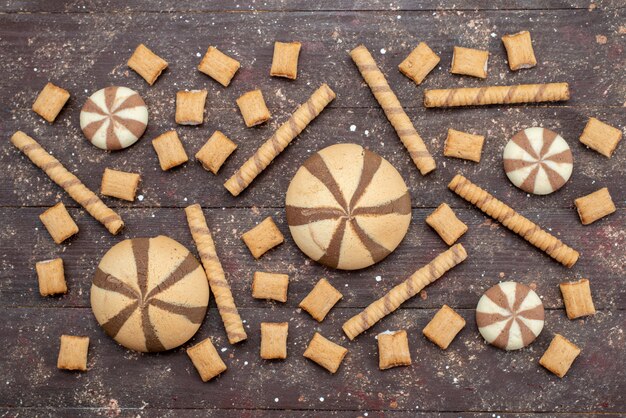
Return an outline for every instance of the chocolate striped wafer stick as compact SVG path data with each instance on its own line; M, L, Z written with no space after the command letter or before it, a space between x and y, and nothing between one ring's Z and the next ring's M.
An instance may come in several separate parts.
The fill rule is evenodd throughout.
M461 88L445 89L425 90L424 97L424 106L429 108L440 107L475 106L480 105L503 104L530 103L564 101L570 99L569 87L567 83L549 83L545 84L530 84L503 86L486 86L478 88Z
M579 253L520 214L460 174L457 174L448 185L449 189L478 208L483 212L501 223L510 230L519 235L534 246L540 249L565 266L570 268L578 261Z
M115 235L119 233L124 226L124 223L119 215L107 206L73 174L66 169L56 158L51 155L35 140L21 131L16 131L11 138L11 142L37 166L45 172L54 182L65 190L75 201L86 209L89 214L104 225L111 234Z
M384 296L372 303L361 312L350 319L343 324L342 328L345 334L352 340L371 327L380 320L394 311L403 303L420 292L421 290L441 277L448 271L463 261L467 258L467 254L464 248L461 244L456 244L440 254L429 263L416 271L406 280L392 289Z
M193 204L185 208L188 224L206 273L211 291L213 294L228 337L230 343L233 344L245 340L247 337L241 318L234 302L229 284L226 279L222 266L217 255L215 245L201 208L199 204Z
M391 123L400 139L408 151L414 163L422 175L425 175L432 171L436 168L436 163L428 151L422 139L416 131L411 121L405 112L397 97L391 89L384 75L380 70L370 53L364 45L360 45L351 51L350 55L357 66L362 76L367 83L390 123Z
M238 195L249 186L254 179L286 148L289 143L301 133L313 119L315 119L336 96L330 87L326 84L322 84L310 97L305 103L299 106L289 119L278 128L272 137L267 140L256 152L253 156L248 159L231 178L228 179L224 185L229 192L234 196Z

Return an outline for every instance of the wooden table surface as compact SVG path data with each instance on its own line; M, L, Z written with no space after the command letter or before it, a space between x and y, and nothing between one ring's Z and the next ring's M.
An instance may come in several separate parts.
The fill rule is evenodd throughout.
M321 1L244 2L83 0L67 1L4 0L0 6L0 135L3 139L0 149L0 334L4 351L0 358L0 416L272 416L498 416L626 414L626 144L621 144L611 160L585 147L577 139L590 116L624 129L626 19L624 1L510 1L501 5L484 1ZM100 258L114 244L128 237L168 235L195 251L182 208L193 203L202 204L250 339L243 343L229 346L213 300L199 333L184 346L161 354L139 354L126 350L104 334L89 309L90 282ZM388 159L403 175L412 195L413 217L408 234L396 251L377 265L355 272L333 271L307 259L296 247L287 228L283 206L286 189L297 168L314 152L341 141L361 144ZM340 325L447 247L423 220L442 202L447 202L470 228L461 241L470 255L466 261L356 340L348 342ZM93 190L98 190L105 166L141 173L140 198L132 203L104 198L127 222L120 236L112 236L11 145L8 138L18 129L34 137ZM486 344L477 330L473 311L482 292L503 279L534 285L546 308L546 327L531 347L507 353ZM501 156L505 143L517 131L537 124L557 131L570 143L575 159L573 176L562 190L547 196L530 196L513 187L504 174ZM149 105L150 123L142 139L128 150L108 154L87 143L79 128L79 109L91 93L110 84L135 88ZM582 253L573 269L564 268L448 191L446 184L459 171ZM337 98L242 195L234 199L221 185L313 90L325 81L337 92ZM422 107L424 88L563 81L570 83L572 98L566 103L435 110ZM361 42L369 48L437 161L438 169L426 177L420 175L347 53ZM169 129L176 129L191 156L217 128L238 143L238 149L215 177L193 159L181 167L162 173L150 140ZM421 329L444 303L456 309L468 322L447 351L442 351L422 336ZM413 366L378 371L377 332L408 329ZM583 319L568 320L557 284L582 277L590 279L597 315ZM320 325L296 306L320 277L326 277L345 296ZM184 349L210 336L229 368L222 376L202 384ZM566 378L558 379L537 363L556 332L583 348ZM332 375L301 356L316 330L350 350L337 374ZM487 136L480 164L442 157L443 144L448 127ZM239 236L271 214L287 241L258 260L253 259ZM175 125L175 91L203 87L209 90L205 124L195 127ZM399 73L397 64L422 40L441 56L440 64L420 87ZM290 321L287 361L265 362L258 357L261 321ZM522 30L531 31L538 64L534 69L510 72L500 36ZM195 69L210 44L240 60L242 67L226 89ZM454 45L490 50L489 75L485 81L448 73ZM581 225L572 201L607 185L618 208L616 213L589 226ZM60 334L89 335L88 372L79 373L56 370ZM289 301L283 305L251 298L251 277L256 270L289 273ZM64 260L69 293L61 297L40 297L34 266L37 261L61 256ZM55 245L37 217L58 201L65 203L81 232L63 244ZM169 67L152 88L125 64L140 41L169 61ZM297 81L269 77L274 40L303 42ZM39 90L50 80L73 94L54 124L47 124L30 109ZM253 88L262 89L273 118L264 126L245 128L234 99Z

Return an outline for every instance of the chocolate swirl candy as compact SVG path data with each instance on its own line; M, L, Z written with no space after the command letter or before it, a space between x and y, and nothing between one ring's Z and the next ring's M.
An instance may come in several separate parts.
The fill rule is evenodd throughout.
M112 247L103 257L96 271L91 288L91 307L98 322L108 335L127 348L144 352L154 352L172 349L184 343L194 335L204 319L209 299L209 289L206 276L200 264L186 248L166 235L153 238L138 238L125 240Z
M132 146L143 134L148 124L148 112L146 104L137 92L125 87L112 86L99 90L91 95L81 110L80 117L81 129L88 140L97 147L106 150L118 150Z
M506 350L516 350L531 344L541 332L544 325L544 310L542 302L535 292L527 286L513 281L499 283L492 287L480 298L476 310L476 320L480 333L487 342L499 348Z
M411 217L411 202L407 187L399 173L388 161L356 144L338 144L326 148L311 156L296 173L289 186L286 196L286 215L292 237L300 249L311 258L330 267L349 270L364 268L382 260L398 246L407 232Z
M509 179L515 186L529 193L540 195L549 194L561 188L569 179L572 173L573 165L573 158L570 148L565 140L555 132L548 129L537 127L533 127L523 130L512 137L505 147L503 155L504 163L504 168Z

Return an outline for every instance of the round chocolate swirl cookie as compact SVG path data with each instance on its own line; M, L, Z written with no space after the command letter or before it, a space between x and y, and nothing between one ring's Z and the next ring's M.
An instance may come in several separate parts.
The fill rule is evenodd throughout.
M397 170L387 161L378 155L355 144L338 144L326 148L311 156L296 173L289 186L286 196L286 214L292 237L300 249L311 258L330 267L350 270L364 268L382 260L398 246L407 232L411 217L411 201L406 185Z
M499 348L506 350L516 350L531 344L541 332L544 325L544 308L541 300L534 291L527 286L516 282L509 281L500 283L490 288L480 299L476 309L476 320L480 333L487 342Z
M112 247L103 257L96 271L91 288L91 304L95 317L106 333L122 345L135 351L152 352L168 350L183 344L196 333L205 316L209 298L209 290L206 276L202 267L192 254L182 245L170 238L163 236L152 238L138 238L125 240Z
M83 133L90 142L97 147L106 150L118 150L132 146L143 134L148 124L148 111L145 103L138 93L131 89L124 87L111 86L97 91L88 98L80 113L80 123Z

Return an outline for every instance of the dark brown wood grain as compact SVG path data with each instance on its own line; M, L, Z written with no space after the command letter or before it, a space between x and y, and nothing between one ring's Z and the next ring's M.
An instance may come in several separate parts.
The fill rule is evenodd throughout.
M234 0L161 2L108 0L41 1L9 0L0 4L0 168L0 331L4 352L0 359L0 416L41 416L244 417L329 416L452 417L561 415L574 417L626 414L626 147L621 143L611 160L587 149L577 140L590 116L624 129L624 3L619 1L521 1L493 2L344 0L313 2L304 0L239 2ZM213 300L199 333L183 347L161 354L143 355L122 349L99 328L89 306L89 291L95 268L107 249L124 238L167 234L197 254L182 209L191 203L201 203L250 339L236 346L229 346ZM397 250L379 264L353 273L328 269L304 257L290 237L283 208L285 191L296 170L312 153L338 142L356 142L388 159L403 175L412 196L413 216L409 232ZM126 220L126 230L114 238L22 155L7 140L18 129L30 134L97 193L104 167L141 173L140 200L131 203L104 197ZM449 204L470 229L460 240L470 254L467 260L351 343L342 333L341 324L448 247L423 221L442 201ZM500 280L515 280L534 286L546 306L546 327L535 343L526 349L508 353L486 345L477 331L473 312L481 293ZM550 196L529 196L509 184L502 167L502 151L509 138L521 129L536 125L556 130L568 141L574 156L574 174L564 188ZM108 154L90 145L79 130L79 110L90 94L107 85L123 85L138 90L150 108L150 122L144 137L128 150ZM582 253L579 263L567 270L447 190L447 184L458 171ZM570 82L572 99L566 103L437 110L422 107L423 89L555 81ZM347 53L361 42L369 48L436 160L439 168L425 178L419 174ZM221 185L322 82L337 92L337 99L236 199ZM169 172L161 172L150 140L169 129L176 129L191 157L216 129L221 130L239 145L216 177L193 160ZM377 367L377 332L407 328L414 365L380 372ZM422 329L444 303L456 309L468 323L446 352L422 337ZM567 320L558 283L583 277L590 279L597 315L585 319ZM214 381L202 383L183 349L210 336L230 369ZM564 380L549 373L537 363L556 332L581 346L583 351ZM301 356L315 331L350 349L347 357L334 377ZM60 334L90 335L89 371L81 374L55 369ZM345 295L320 325L296 306L322 276ZM208 46L214 45L243 63L229 88L224 88L195 69ZM531 70L509 71L500 36L521 30L530 30L539 65ZM255 261L239 237L267 216L272 216L285 236L286 242ZM443 157L443 145L448 127L487 136L480 164ZM442 57L441 63L419 88L397 70L397 66L420 40ZM484 81L448 73L454 45L490 50L489 77ZM207 88L206 122L200 127L176 126L174 120L176 90ZM270 363L258 357L261 321L289 321L288 360ZM572 200L607 185L618 212L587 227L580 224ZM81 231L61 246L53 243L37 216L58 200L65 203ZM143 42L168 61L169 67L152 88L124 64L137 44ZM35 262L62 256L70 293L44 299L38 294ZM255 270L290 274L289 296L286 304L254 300L250 286ZM269 77L274 40L303 42L297 81ZM38 92L48 80L71 91L72 97L53 125L29 110ZM234 99L259 87L273 116L269 123L246 129Z

